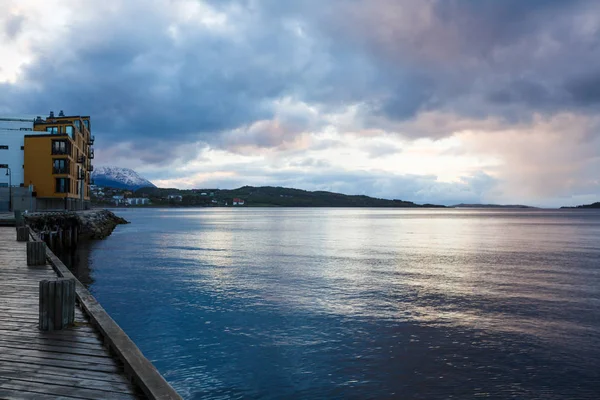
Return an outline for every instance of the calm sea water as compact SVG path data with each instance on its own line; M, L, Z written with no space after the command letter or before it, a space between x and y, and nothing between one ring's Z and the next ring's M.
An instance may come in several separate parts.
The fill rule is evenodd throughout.
M81 248L75 269L90 286L91 291L165 377L187 399L387 399L507 398L528 399L597 399L600 395L600 213L595 211L524 211L355 209L216 209L160 209L116 211L133 223L119 228L109 238Z

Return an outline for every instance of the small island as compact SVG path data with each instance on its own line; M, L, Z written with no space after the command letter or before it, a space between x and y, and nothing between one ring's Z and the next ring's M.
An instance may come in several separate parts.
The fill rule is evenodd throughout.
M452 206L454 208L496 208L519 209L532 209L537 207L530 206L517 204L513 205L490 204L466 204L463 203Z
M581 205L573 207L564 206L560 208L563 209L600 209L600 202L596 202L591 204L585 205Z

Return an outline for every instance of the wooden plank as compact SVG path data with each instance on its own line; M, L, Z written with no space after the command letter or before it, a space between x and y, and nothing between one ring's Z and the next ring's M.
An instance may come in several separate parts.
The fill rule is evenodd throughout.
M0 335L10 335L26 337L44 338L48 339L57 340L71 341L83 343L89 343L102 345L103 343L102 339L95 333L86 334L82 332L69 331L53 332L43 332L38 330L28 331L22 331L17 333L12 330L3 329L3 327L0 327Z
M0 307L0 316L5 315L12 316L10 315L19 316L36 317L38 314L37 310L27 310L11 308L4 307ZM75 317L77 322L81 324L82 323L89 323L83 314L76 308L75 311Z
M107 392L127 393L135 392L135 388L128 382L113 382L93 379L88 377L84 377L57 375L49 373L42 369L32 370L26 370L19 368L5 368L0 366L0 378L20 379L21 380L42 383L48 383L55 384L59 383L66 386L78 386L86 388L99 390ZM110 393L105 395L110 398Z
M119 367L116 360L110 357L98 357L67 353L45 351L34 349L26 349L18 348L2 345L0 345L0 357L12 355L24 357L33 357L41 359L45 359L60 360L78 362L87 362L91 365L105 365L113 367Z
M90 379L98 381L102 381L126 384L130 382L121 374L107 373L99 371L87 371L61 367L35 364L21 361L19 362L12 362L0 361L0 368L17 369L26 372L37 371L49 375L56 375L61 380L64 376L85 379Z
M14 321L12 322L3 322L2 324L2 328L4 328L8 329L12 327L16 329L37 329L37 322L33 321L26 322L24 321Z
M31 392L19 390L8 389L4 389L0 388L0 399L23 400L73 400L75 397L58 397L54 395L49 395L41 393Z
M44 344L33 342L23 342L6 340L0 337L0 349L5 347L17 349L29 349L33 350L46 351L50 353L76 354L85 356L107 358L112 360L112 357L107 353L105 349L87 348L52 344L44 343Z
M13 327L19 329L33 329L38 330L38 320L31 320L27 321L23 320L24 321L7 321L2 323L2 328L9 328ZM86 325L77 325L66 330L60 332L66 331L87 333L96 334L94 327Z
M4 381L0 381L0 388L43 394L48 394L58 396L71 397L98 400L104 400L110 397L110 399L121 400L128 400L137 398L133 395L113 392L108 393L105 391L58 385L54 384L30 382L28 381L21 381L14 379Z
M8 354L2 353L0 356L0 361L13 362L18 362L20 361L31 364L35 364L45 366L52 366L62 368L67 368L81 370L114 373L122 373L123 369L116 366L105 365L105 364L88 363L84 361L62 360L36 357L13 355L15 354Z
M64 340L50 339L43 337L25 337L19 334L12 336L8 334L0 335L0 342L10 342L28 344L36 344L60 347L66 347L74 349L91 350L106 353L106 349L98 342L94 343L90 343L74 340Z

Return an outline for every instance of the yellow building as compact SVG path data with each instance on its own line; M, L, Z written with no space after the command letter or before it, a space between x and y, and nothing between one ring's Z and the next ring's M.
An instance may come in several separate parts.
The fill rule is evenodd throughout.
M90 175L93 170L92 161L94 154L93 148L94 138L91 134L90 116L65 116L62 111L55 117L53 112L45 119L38 117L34 120L33 129L38 134L24 135L24 186L33 185L38 210L49 209L67 209L72 210L89 208L90 198Z

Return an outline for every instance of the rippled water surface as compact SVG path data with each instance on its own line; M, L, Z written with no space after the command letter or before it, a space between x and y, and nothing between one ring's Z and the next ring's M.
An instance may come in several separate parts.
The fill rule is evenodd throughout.
M597 399L600 392L600 212L592 211L406 210L370 209L215 209L157 209L116 211L133 223L118 228L111 237L81 249L77 270L100 302L184 398L222 399L379 398L426 399L466 398Z

